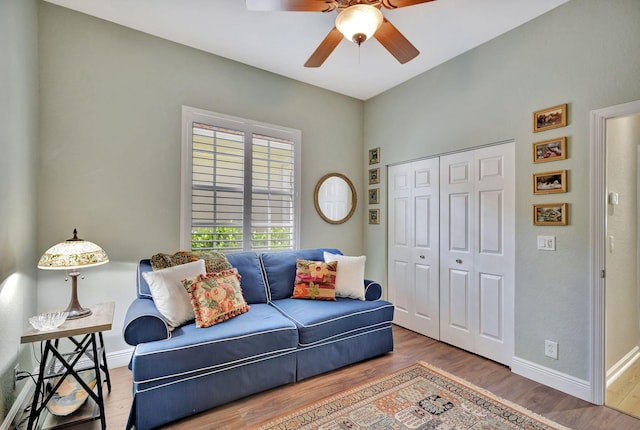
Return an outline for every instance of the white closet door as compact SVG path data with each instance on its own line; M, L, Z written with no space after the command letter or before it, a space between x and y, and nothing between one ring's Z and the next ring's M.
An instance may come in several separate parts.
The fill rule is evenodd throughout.
M474 322L477 317L477 311L473 303L477 301L475 296L473 268L474 268L473 251L474 224L473 220L474 204L473 193L474 171L473 152L465 152L441 157L440 164L441 199L440 210L441 214L440 237L441 250L440 257L441 278L440 283L441 292L440 305L441 328L440 335L443 341L470 351L474 351Z
M441 184L441 250L440 254L441 292L441 340L505 364L510 365L513 354L514 305L515 199L515 145L510 143L442 157L440 161Z
M389 247L388 260L389 277L388 282L389 300L396 305L394 323L438 340L439 333L439 176L437 159L428 159L389 167L388 175L388 215L389 219L388 238Z

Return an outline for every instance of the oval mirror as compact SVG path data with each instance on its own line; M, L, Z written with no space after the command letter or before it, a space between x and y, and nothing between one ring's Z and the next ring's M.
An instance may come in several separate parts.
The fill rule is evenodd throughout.
M346 222L353 214L356 208L357 200L356 191L351 181L345 176L339 173L329 173L321 178L316 185L314 193L314 203L317 211L321 218L327 222L333 224L340 224Z

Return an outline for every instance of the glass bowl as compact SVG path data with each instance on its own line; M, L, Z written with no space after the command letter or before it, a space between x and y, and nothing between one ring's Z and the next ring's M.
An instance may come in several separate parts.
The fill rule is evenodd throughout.
M60 311L58 312L53 312L41 314L33 317L29 318L29 322L35 330L43 331L52 330L60 326L66 319L69 313Z

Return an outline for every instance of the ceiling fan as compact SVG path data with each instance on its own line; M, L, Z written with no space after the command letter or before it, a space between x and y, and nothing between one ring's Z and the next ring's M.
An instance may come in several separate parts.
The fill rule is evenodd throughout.
M339 11L335 25L304 65L306 67L320 67L341 41L343 36L353 41L359 45L369 38L375 37L402 65L416 57L420 53L399 30L382 15L381 8L392 9L400 8L429 2L434 0L246 0L247 9L253 11L289 11L312 12L328 12Z

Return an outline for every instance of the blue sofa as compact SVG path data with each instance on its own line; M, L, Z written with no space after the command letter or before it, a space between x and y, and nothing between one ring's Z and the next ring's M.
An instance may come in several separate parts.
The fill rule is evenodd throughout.
M149 260L142 260L138 266L137 297L129 307L125 320L123 335L128 344L135 346L130 365L133 377L133 402L128 427L134 425L137 430L153 428L273 387L291 383L353 363L384 354L393 350L392 324L394 308L390 302L380 300L382 289L378 283L365 280L366 300L339 298L335 301L323 301L292 299L297 259L323 260L323 251L340 254L340 250L319 248L286 252L245 252L227 255L228 261L240 272L243 295L250 307L248 312L208 328L197 328L193 322L170 331L167 322L155 307L148 286L141 273L152 269Z

